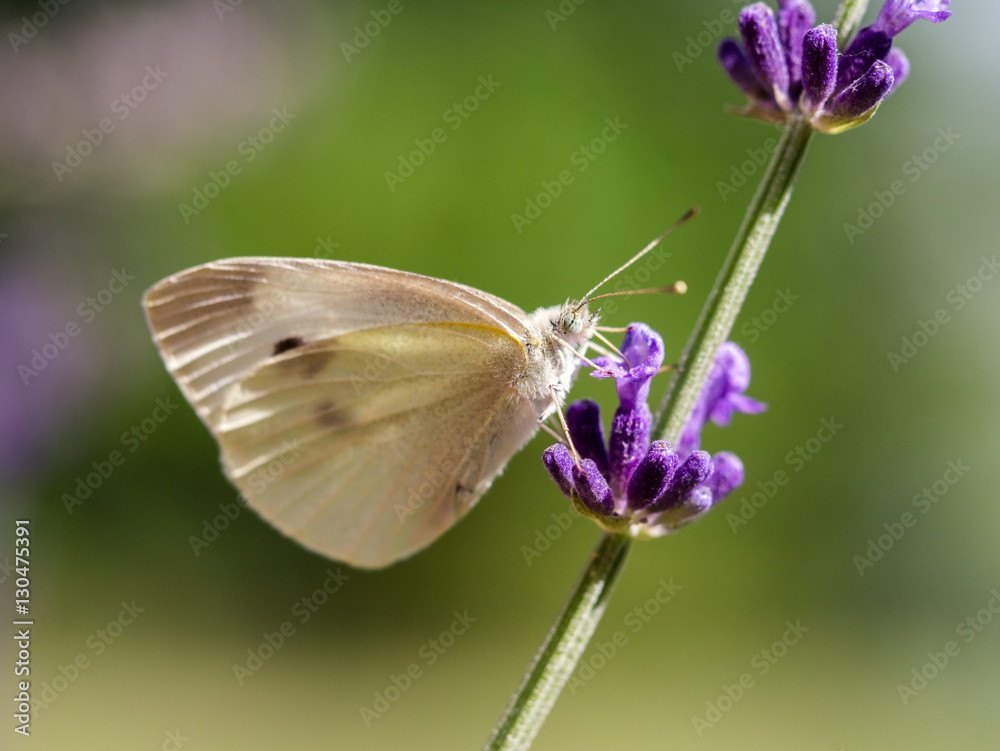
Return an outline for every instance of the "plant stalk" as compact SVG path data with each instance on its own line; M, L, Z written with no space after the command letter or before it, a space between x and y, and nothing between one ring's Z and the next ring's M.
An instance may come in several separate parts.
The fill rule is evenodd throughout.
M531 744L583 654L602 616L616 580L624 565L631 543L627 536L605 532L602 536L526 674L485 746L483 751L525 751Z
M661 433L662 439L676 446L704 386L720 345L727 340L786 207L814 131L808 123L800 119L787 125L713 289L681 357L677 368L657 411L653 434Z

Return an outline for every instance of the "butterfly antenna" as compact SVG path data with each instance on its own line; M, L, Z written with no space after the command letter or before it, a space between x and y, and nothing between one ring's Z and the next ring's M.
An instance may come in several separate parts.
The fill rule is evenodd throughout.
M633 295L656 294L686 294L688 288L686 284L683 280L679 280L669 287L647 288L636 290L624 290L598 295L581 300L574 309L574 312L579 310L584 306L595 300L611 297Z
M583 297L584 302L595 298L589 297L599 288L637 261L654 248L667 236L691 219L698 213L698 207L692 207L678 220L670 227L651 242L644 248L620 267L606 277Z

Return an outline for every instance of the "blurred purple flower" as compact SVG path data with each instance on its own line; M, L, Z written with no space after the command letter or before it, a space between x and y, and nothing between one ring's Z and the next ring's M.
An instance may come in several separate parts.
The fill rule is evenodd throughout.
M188 0L165 3L75 7L74 23L51 23L13 51L7 43L0 85L0 169L13 174L37 191L65 195L67 189L92 190L95 181L130 184L143 189L161 190L176 179L189 180L192 167L198 168L207 155L235 153L238 144L266 124L273 107L290 107L294 113L305 99L328 91L336 48L328 43L325 13L302 14L287 6L275 12L254 4L235 5L220 19L216 4ZM53 162L67 162L68 152L83 140L92 146L71 174L54 175ZM17 24L9 33L21 34Z
M82 296L66 281L16 255L0 267L0 359L4 364L0 378L0 483L6 484L38 474L50 457L62 428L79 415L88 398L97 388L103 365L94 352L93 342L86 343L72 302ZM77 325L75 337L67 333L67 326Z

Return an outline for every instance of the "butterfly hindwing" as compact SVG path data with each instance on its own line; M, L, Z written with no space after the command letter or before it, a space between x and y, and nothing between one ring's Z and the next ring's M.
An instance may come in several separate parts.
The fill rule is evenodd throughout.
M422 323L373 328L313 342L271 358L237 385L225 401L217 432L227 473L257 511L281 530L315 551L360 566L382 566L425 546L456 522L475 502L512 453L536 428L536 414L530 402L510 398L509 375L524 358L522 343L497 328L474 324ZM506 452L503 456L496 455L497 435Z

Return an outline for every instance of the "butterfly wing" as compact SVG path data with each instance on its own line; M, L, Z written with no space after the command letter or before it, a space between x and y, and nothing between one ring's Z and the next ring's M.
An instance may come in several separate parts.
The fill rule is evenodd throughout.
M193 269L162 281L145 295L148 319L166 363L192 404L220 442L225 469L253 508L287 534L315 551L362 567L381 567L424 547L458 520L475 502L512 455L536 430L537 407L513 386L527 366L525 347L517 333L526 315L512 304L461 285L367 265L288 259L232 259Z
M165 362L191 404L210 428L215 426L228 391L270 357L292 347L362 329L393 324L444 321L494 326L514 336L523 336L525 312L501 299L456 283L370 265L334 261L262 257L228 259L193 268L162 280L145 293L144 301L148 322Z
M363 567L382 567L431 543L470 509L513 453L538 427L532 402L514 396L509 373L524 359L522 344L498 329L476 324L429 323L396 325L364 330L315 342L267 361L230 392L217 432L226 471L254 509L285 533L316 552Z

